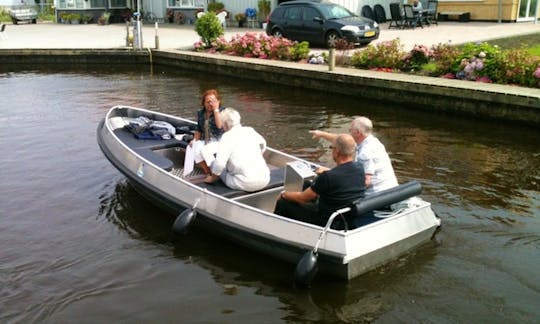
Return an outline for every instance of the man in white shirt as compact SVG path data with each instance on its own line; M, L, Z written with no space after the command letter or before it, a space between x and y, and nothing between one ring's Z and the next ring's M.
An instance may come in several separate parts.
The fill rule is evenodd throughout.
M357 144L356 156L355 160L362 163L364 169L367 189L365 194L368 195L397 186L398 182L396 177L389 157L383 144L372 134L373 126L371 120L366 117L358 117L351 122L350 133ZM331 141L335 140L337 134L316 130L311 130L310 132L314 138L322 138Z
M266 148L266 142L264 138L252 128L240 125L241 116L234 108L226 108L219 114L225 131L219 142L216 156L211 166L212 175L207 176L204 182L211 183L215 181L220 177L227 186L234 189L238 189L251 192L259 190L265 187L270 182L270 171L262 154Z

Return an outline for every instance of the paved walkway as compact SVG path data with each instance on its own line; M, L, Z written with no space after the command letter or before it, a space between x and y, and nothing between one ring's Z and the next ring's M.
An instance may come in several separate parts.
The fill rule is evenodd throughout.
M115 24L104 26L93 24L70 25L50 23L7 25L4 39L0 38L0 48L22 49L29 48L116 48L125 46L126 26L122 24ZM388 23L382 24L380 37L375 43L399 38L405 49L409 51L416 43L428 46L449 42L453 44L481 41L526 34L540 33L540 23L496 23L474 22L463 23L455 22L440 22L438 26L434 25L428 27L402 30L388 29ZM190 49L199 38L195 31L193 25L182 25L160 24L158 30L160 49ZM155 25L143 25L143 46L155 48ZM234 35L249 32L264 32L260 29L234 28L227 28L225 37L229 38Z

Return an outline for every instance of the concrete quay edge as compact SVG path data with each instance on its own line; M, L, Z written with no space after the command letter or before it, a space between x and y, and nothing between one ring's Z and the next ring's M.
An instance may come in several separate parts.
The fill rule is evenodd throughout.
M327 65L319 65L247 58L174 49L136 51L127 48L93 49L0 49L0 64L30 64L34 63L77 64L107 63L112 64L149 64L151 63L185 69L209 72L224 75L329 92L387 102L393 105L400 105L405 109L420 109L435 112L440 112L533 125L540 125L540 89L429 77L410 75L403 73L390 73L338 67L329 72Z
M473 116L489 119L504 120L533 125L540 125L540 89L530 88L419 76L402 73L390 73L339 67L330 72L327 65L319 65L256 59L178 50L153 50L154 63L217 73L268 82L330 92L388 102L395 105L402 105L406 108L411 108Z

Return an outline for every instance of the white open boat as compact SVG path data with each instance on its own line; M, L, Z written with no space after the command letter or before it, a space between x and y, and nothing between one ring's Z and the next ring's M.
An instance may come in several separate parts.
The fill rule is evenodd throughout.
M265 189L252 193L227 188L220 180L214 184L204 184L202 175L182 175L186 143L178 136L168 139L157 140L137 139L126 127L133 119L144 116L154 121L164 121L174 126L177 133L190 133L196 126L195 122L182 118L142 109L123 106L117 106L110 109L97 128L97 137L100 148L112 164L127 177L139 192L161 207L179 215L174 226L177 231L184 232L192 222L209 230L260 252L297 264L295 275L296 282L305 284L310 282L316 270L348 280L390 261L431 239L440 224L429 203L417 197L421 190L419 182L411 182L372 196L334 213L325 228L273 214L275 203L279 194L285 188L291 190L300 189L305 180L314 176L313 169L318 165L267 147L264 156L271 170L271 182ZM330 227L332 221L351 209L360 215L370 210L375 210L375 216L364 226L350 230L335 230ZM392 205L391 209L385 207Z

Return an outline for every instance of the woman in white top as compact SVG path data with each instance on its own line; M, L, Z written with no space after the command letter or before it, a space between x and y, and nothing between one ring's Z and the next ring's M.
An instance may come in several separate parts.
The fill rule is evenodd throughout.
M266 148L266 142L264 138L251 127L245 127L240 124L241 116L234 108L225 108L220 114L220 118L222 122L225 132L222 136L218 146L218 150L214 161L211 166L212 175L206 177L205 182L210 183L215 181L220 177L227 186L234 189L238 189L251 192L259 190L267 186L270 181L270 171L262 154Z

